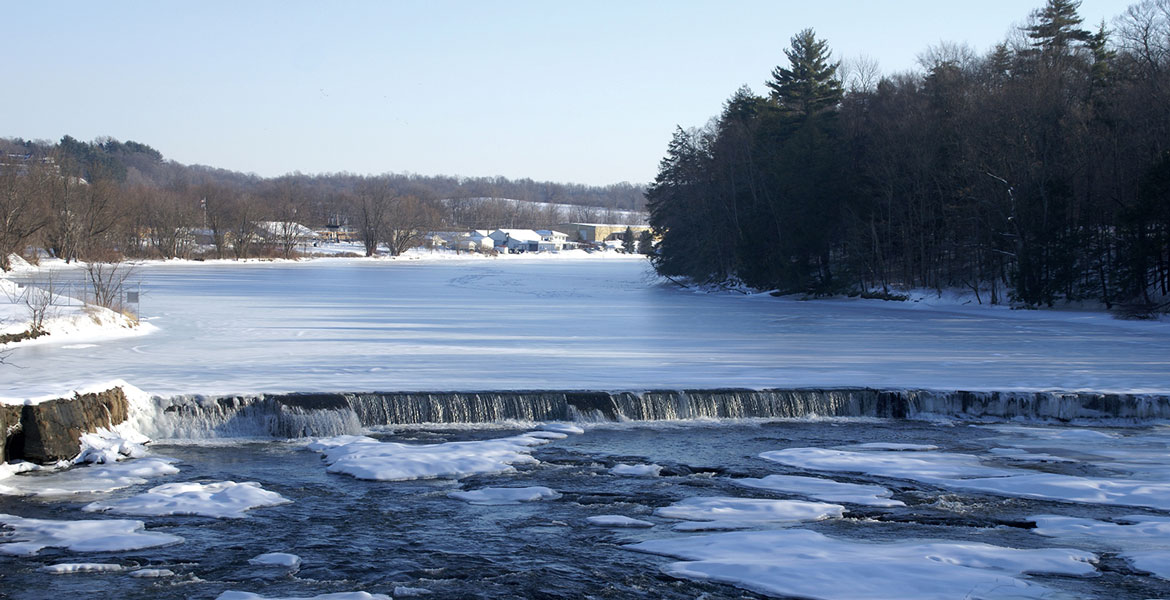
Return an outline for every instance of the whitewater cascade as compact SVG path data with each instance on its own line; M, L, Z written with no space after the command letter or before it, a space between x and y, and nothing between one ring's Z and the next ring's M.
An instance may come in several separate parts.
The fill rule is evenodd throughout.
M1134 423L1170 418L1170 396L1157 394L1108 394L1081 392L980 392L843 388L839 389L768 389L663 390L634 392L567 391L426 392L276 394L218 397L194 396L154 397L155 413L137 418L141 431L156 439L189 439L239 437L289 438L356 434L369 427L402 425L558 421L597 422L764 418L849 417L916 419L939 417L967 419L1022 419L1049 421L1100 420Z

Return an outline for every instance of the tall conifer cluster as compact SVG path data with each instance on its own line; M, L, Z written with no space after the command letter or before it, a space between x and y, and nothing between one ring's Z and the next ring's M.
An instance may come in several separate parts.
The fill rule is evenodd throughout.
M1158 307L1170 294L1170 0L1146 0L1130 8L1111 29L1084 30L1074 0L1048 0L1017 36L982 55L946 43L923 54L923 72L888 76L874 82L842 76L826 42L807 29L795 35L785 53L788 63L773 70L767 98L741 87L727 102L721 115L703 129L677 130L647 195L652 222L662 242L653 258L660 273L706 282L740 281L757 288L819 294L902 287L962 287L977 291L982 301L1014 301L1028 306L1053 305L1059 301L1097 300L1107 305Z

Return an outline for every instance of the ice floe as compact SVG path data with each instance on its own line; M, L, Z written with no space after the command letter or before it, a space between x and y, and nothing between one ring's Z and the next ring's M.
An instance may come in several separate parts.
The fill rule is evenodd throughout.
M112 552L136 550L178 543L184 541L180 536L146 530L143 521L118 519L104 520L77 520L73 521L24 518L0 513L0 524L13 529L12 534L4 539L5 543L0 543L0 553L16 555L32 555L47 547L62 548L75 552Z
M129 576L136 578L159 578L172 577L176 574L168 569L140 569L129 572Z
M393 591L393 597L396 598L417 597L433 594L429 589L404 586L396 586Z
M163 457L148 457L129 461L89 466L79 466L46 474L9 477L0 484L0 493L11 495L54 496L103 493L145 483L151 478L179 473L179 469L174 466L175 460Z
M521 502L528 502L559 498L560 494L547 487L539 486L530 486L528 487L489 487L468 491L456 491L448 493L448 497L465 501L472 504L481 505L494 505L517 504Z
M311 443L308 447L323 454L330 472L347 474L359 479L389 481L435 478L460 478L477 474L495 474L515 471L515 464L539 464L530 454L533 446L549 443L546 439L523 434L510 437L476 441L450 442L438 444L407 444L379 441L365 437L343 436L339 438L328 438Z
M908 452L927 451L939 450L939 447L935 445L904 443L876 442L869 443L864 443L847 446L847 448L851 448L867 450L904 451Z
M1046 453L1034 452L1018 448L992 448L987 451L995 458L1016 462L1025 463L1072 463L1077 461L1073 459L1058 456Z
M544 431L566 434L584 434L584 429L580 426L569 423L558 422L556 423L548 423L542 424L537 428Z
M653 464L631 464L619 463L610 469L610 473L616 475L643 477L654 477L659 476L663 468L661 465Z
M59 563L42 567L38 570L43 572L55 574L89 573L98 572L117 572L122 571L126 568L119 564L103 563Z
M904 600L950 600L956 598L1050 598L1054 590L1019 578L1026 573L1047 573L1080 576L1095 574L1095 554L1071 549L1022 550L978 543L953 543L928 540L896 543L871 543L847 541L804 530L775 530L769 531L736 532L655 540L624 546L629 549L683 559L664 567L664 572L675 577L726 583L769 595L829 600L884 600L894 597Z
M605 527L636 528L646 528L653 527L654 523L621 515L597 515L588 517L585 520L590 524Z
M893 492L881 486L846 483L820 478L785 475L769 475L762 478L751 478L731 479L732 483L746 487L800 495L828 502L854 504L879 507L889 507L904 506L903 502L891 498Z
M817 448L789 448L784 450L764 452L760 456L765 459L791 466L816 470L861 473L912 480L946 480L973 477L1001 477L1019 473L1005 469L985 466L978 456L963 454L936 452L862 452Z
M693 521L709 521L739 523L815 521L842 517L845 507L835 504L789 500L760 499L731 497L691 497L658 509L654 512L661 517Z
M229 590L224 592L217 596L216 600L392 600L390 596L379 594L371 594L363 591L351 592L330 593L308 597L304 596L282 596L278 597L264 596L253 593Z
M1083 518L1053 515L1037 515L1029 518L1037 525L1032 531L1040 535L1057 538L1063 542L1090 543L1117 551L1138 570L1149 572L1160 578L1170 580L1170 517L1132 515L1120 517L1114 522Z
M297 555L289 553L275 552L270 553L265 553L249 559L249 564L267 566L277 566L291 568L298 568L302 563L301 558Z
M1130 562L1135 569L1149 573L1162 579L1170 580L1170 550L1147 550L1123 553L1121 556Z
M107 511L122 514L152 516L177 515L189 515L222 518L243 518L246 511L254 508L274 506L291 502L276 492L265 490L256 482L242 482L222 481L209 483L187 482L170 483L154 487L142 494L120 499L93 502L83 507L86 512L100 512Z
M790 448L762 453L762 458L790 466L821 471L859 473L910 480L953 489L962 489L1001 495L1071 502L1146 507L1170 510L1170 481L1162 481L1096 478L1025 470L984 466L978 456L939 452L917 452L910 455L885 452L855 452L816 448Z

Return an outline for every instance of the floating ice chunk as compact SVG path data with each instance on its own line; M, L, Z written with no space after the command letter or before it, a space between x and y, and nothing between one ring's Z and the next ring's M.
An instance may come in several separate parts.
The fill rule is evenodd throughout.
M124 570L123 566L118 564L102 563L58 563L60 564L48 565L40 568L39 571L55 574L87 573L94 572L116 572Z
M548 423L542 424L538 427L540 430L566 434L583 434L585 433L584 429L579 426L569 423L557 422L559 423Z
M640 528L654 527L654 523L621 515L599 515L587 517L586 520L589 524L605 527Z
M905 506L903 502L891 498L893 492L881 486L846 483L819 478L783 475L770 475L759 479L752 478L732 479L732 483L746 487L798 494L824 501L856 504L868 506L885 507Z
M390 481L432 478L459 478L477 474L495 474L515 471L514 464L539 464L530 454L533 447L550 441L525 434L497 439L422 445L382 442L368 438L358 438L338 442L336 437L316 442L308 447L323 453L330 472L347 474L359 479Z
M429 589L403 586L396 586L393 591L393 597L396 598L415 597L433 594Z
M670 529L683 532L718 531L725 531L755 528L759 524L755 522L721 521L684 521L673 525Z
M272 553L264 553L252 558L248 562L253 565L274 566L286 567L292 569L299 568L302 562L300 557L294 554L288 553L274 552Z
M1066 540L1090 540L1094 543L1119 551L1126 550L1119 555L1128 561L1137 569L1149 572L1162 579L1170 579L1170 517L1161 517L1137 515L1121 517L1121 523L1054 515L1037 515L1029 518L1036 523L1033 533Z
M76 552L111 552L135 550L179 543L184 540L180 536L145 530L143 521L118 519L110 520L82 520L72 521L37 519L29 519L0 513L0 523L14 530L12 535L5 539L12 540L0 544L0 553L16 555L32 555L47 547L63 548Z
M1074 460L1045 453L1034 453L1026 450L1015 448L990 448L989 453L994 457L1022 463L1067 463L1078 462Z
M568 434L551 431L535 431L529 432L526 435L540 439L555 440L567 439Z
M331 437L318 439L306 445L306 447L311 450L318 452L324 452L330 449L356 443L378 443L377 439L367 436L345 435Z
M97 466L79 466L49 474L23 477L11 477L4 480L4 485L0 487L0 493L16 495L53 496L93 493L105 493L118 489L146 483L148 478L179 473L179 469L171 463L178 462L173 459L161 457L150 457L128 461Z
M902 453L898 452L856 452L817 448L789 448L784 450L765 452L759 455L765 459L791 466L817 470L862 473L913 480L924 481L942 479L1009 476L1020 472L982 465L978 457L973 455L933 452Z
M763 458L791 466L827 471L862 473L903 479L956 489L963 489L1002 495L1046 499L1070 502L1150 507L1170 511L1170 482L1138 480L1091 478L1018 469L1004 469L985 466L973 455L925 452L909 456L886 453L866 453L814 448L791 448L760 454Z
M540 486L511 488L507 487L488 487L475 490L449 492L448 497L479 505L500 505L559 498L560 494L549 488Z
M168 569L138 569L129 573L129 576L137 578L158 578L171 577L175 575L175 573Z
M1148 572L1157 577L1163 579L1170 580L1170 550L1148 550L1144 551L1129 552L1121 555L1121 557L1129 561L1134 568L1138 570Z
M1023 473L1007 477L998 477L934 482L946 486L1010 496L1045 499L1082 503L1148 507L1170 511L1170 482L1158 482L1135 480L1093 478L1059 474L1023 471Z
M992 425L987 428L1011 435L1013 439L1023 442L1019 436L1024 436L1040 440L1065 442L1077 442L1093 444L1098 444L1109 441L1116 441L1118 436L1108 433L1086 428L1038 427L1031 427L1011 425Z
M947 600L955 598L1047 598L1054 590L1017 578L1025 573L1048 573L1083 576L1094 573L1094 554L1072 549L1021 550L977 543L951 543L928 541L893 543L865 543L835 539L808 530L776 530L770 531L737 532L648 541L625 546L629 549L669 556L688 561L669 564L663 570L671 576L724 583L770 595L831 600L884 600L894 596L906 600Z
M636 465L620 463L610 469L610 473L616 475L647 477L654 477L659 476L663 468L661 465L653 464L642 464Z
M1104 540L1115 543L1115 547L1129 546L1136 542L1155 542L1170 548L1170 517L1159 517L1138 515L1122 517L1118 520L1128 523L1109 522L1092 519L1053 515L1037 515L1028 518L1036 523L1036 527L1031 531L1040 535L1065 539L1092 539L1096 541Z
M932 451L940 449L935 445L931 445L904 443L871 442L847 446L849 448L868 450L901 451Z
M302 596L290 597L292 596L272 597L263 596L253 593L228 590L220 594L215 600L392 600L390 596L379 594L370 594L364 591L352 592L331 593L309 597Z
M245 511L254 508L279 505L292 502L275 492L262 489L259 483L223 481L205 484L194 482L171 483L157 486L142 494L122 499L94 502L83 507L86 512L108 511L123 514L153 516L176 515L191 515L224 518L243 518Z
M727 497L690 497L655 511L659 516L692 521L712 521L741 523L818 521L830 518L838 518L843 515L844 507L840 505L805 501Z

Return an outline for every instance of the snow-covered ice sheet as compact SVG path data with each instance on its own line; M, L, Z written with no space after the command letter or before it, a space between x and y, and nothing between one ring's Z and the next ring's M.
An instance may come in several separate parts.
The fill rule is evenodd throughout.
M1081 576L1094 574L1094 554L1070 549L1023 550L976 543L953 543L937 541L920 541L897 543L867 543L837 539L807 530L737 532L655 540L624 546L629 549L669 556L684 560L666 565L663 570L671 576L720 582L771 595L829 600L952 600L956 598L1050 598L1054 590L1020 578L1027 573L1048 573Z
M654 277L643 260L507 260L387 261L337 258L291 263L148 265L138 271L143 287L142 315L159 330L150 336L101 342L96 348L63 349L53 344L15 348L8 360L26 367L18 378L0 379L0 397L21 397L119 377L158 395L377 390L641 389L861 386L940 389L1170 392L1170 322L1122 323L1105 314L1059 311L1020 311L974 306L911 308L901 303L853 300L803 302L764 295L694 293Z
M547 487L541 486L528 486L526 487L487 487L474 490L449 492L448 496L454 499L462 500L471 504L482 505L497 505L514 504L559 498L560 494Z
M711 521L737 523L757 523L814 521L841 517L845 511L843 506L835 504L789 500L759 499L731 497L690 497L656 510L655 514L668 518L696 521Z
M861 452L816 448L789 448L783 450L761 453L762 458L790 466L825 471L864 473L910 480L933 481L980 477L1007 477L1018 472L984 465L977 455L937 452Z
M655 526L652 522L621 515L596 515L587 517L586 521L590 524L603 527L634 528L647 528Z
M13 533L0 544L0 553L16 555L32 555L47 547L66 549L75 552L112 552L138 550L183 542L179 536L153 531L146 531L143 521L118 519L96 520L56 520L24 518L0 513L0 524L12 529Z
M115 490L145 483L151 478L179 473L174 459L163 457L147 457L121 462L96 465L80 465L67 469L46 474L28 475L19 475L0 480L0 494L49 497L66 495L107 493Z
M1144 571L1162 579L1170 580L1170 550L1144 550L1122 553L1121 557L1127 559L1133 567L1141 571Z
M1038 515L1029 518L1036 523L1036 528L1032 530L1035 534L1056 538L1063 543L1088 543L1117 551L1137 569L1151 573L1160 578L1170 580L1170 517L1163 517L1144 515L1132 515L1120 517L1114 522L1056 515Z
M1070 502L1148 507L1170 511L1170 481L1101 478L985 466L978 456L943 452L917 452L908 454L888 452L855 452L814 448L790 448L762 453L760 457L790 466L821 471L859 473L916 481L947 488L971 490L995 494Z
M359 479L391 481L437 478L459 478L479 474L493 474L515 471L515 464L538 464L537 460L530 455L534 446L549 443L548 439L523 434L498 439L430 444L408 444L385 442L362 436L341 436L337 438L328 438L311 443L308 447L323 454L330 472L347 474Z
M157 486L141 494L121 499L97 501L84 506L83 510L90 512L109 512L131 515L155 516L172 515L190 515L223 518L244 518L246 511L254 508L275 506L292 502L275 492L263 489L258 482L245 482L222 481L213 483L179 482Z
M762 478L743 478L731 480L737 485L746 487L800 495L828 502L865 505L865 506L886 507L904 506L903 502L891 498L892 492L883 486L845 483L821 478L785 475L769 475Z
M661 465L653 464L631 464L619 463L610 469L610 473L617 475L641 477L654 477L659 476L663 468Z

